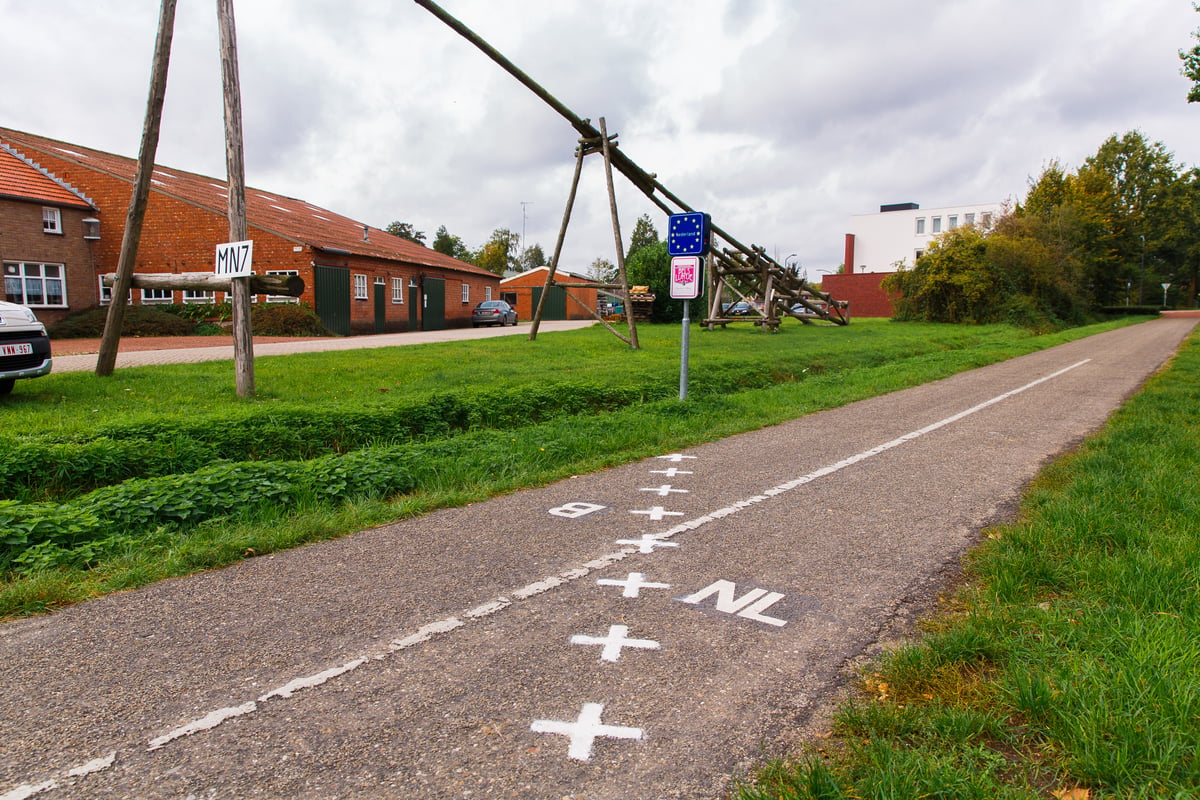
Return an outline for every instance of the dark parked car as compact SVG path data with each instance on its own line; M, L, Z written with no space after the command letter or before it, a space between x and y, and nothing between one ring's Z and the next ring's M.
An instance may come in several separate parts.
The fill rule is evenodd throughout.
M517 325L517 313L506 301L483 301L472 310L472 327L478 327L482 325Z
M10 394L16 379L26 379L44 376L51 371L52 365L50 343L45 329L30 309L21 305L0 301L0 396Z

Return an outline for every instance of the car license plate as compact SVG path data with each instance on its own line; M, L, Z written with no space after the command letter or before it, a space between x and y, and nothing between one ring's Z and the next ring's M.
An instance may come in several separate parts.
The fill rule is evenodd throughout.
M28 343L22 343L18 344L10 344L0 345L0 356L32 355L33 351L32 345Z

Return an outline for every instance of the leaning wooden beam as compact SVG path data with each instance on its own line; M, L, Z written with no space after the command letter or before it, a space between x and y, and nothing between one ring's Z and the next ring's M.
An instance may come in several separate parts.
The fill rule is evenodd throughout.
M232 291L232 279L226 276L206 274L135 273L131 276L130 287L144 289L190 290L210 292L220 291L228 293ZM250 294L260 294L298 297L302 295L305 287L303 279L298 276L268 275L252 275L249 279ZM112 286L116 284L117 273L105 273L101 279L104 286Z
M134 186L127 212L125 226L118 263L118 272L123 278L108 310L99 350L95 372L96 376L105 377L113 374L118 351L127 294L127 279L134 271L149 194L155 156L159 138L170 56L176 5L175 0L162 0L152 68L150 88Z

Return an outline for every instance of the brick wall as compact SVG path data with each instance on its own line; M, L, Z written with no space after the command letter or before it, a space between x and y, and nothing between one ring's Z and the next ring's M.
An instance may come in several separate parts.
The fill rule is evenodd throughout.
M98 285L94 276L88 242L83 239L82 219L94 215L90 209L60 208L62 228L62 234L43 233L42 213L43 207L54 207L35 202L0 200L0 260L7 262L19 262L60 264L64 266L66 308L33 307L41 322L52 324L73 311L95 306L98 301Z
M850 301L850 317L891 317L894 313L892 302L880 286L881 280L891 273L871 272L873 273L835 274L822 276L822 289L835 299Z

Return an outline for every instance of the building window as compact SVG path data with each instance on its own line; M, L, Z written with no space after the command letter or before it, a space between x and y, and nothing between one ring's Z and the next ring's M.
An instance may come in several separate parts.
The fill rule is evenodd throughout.
M484 300L488 301L492 300L492 288L489 284L489 286L485 286L485 295Z
M986 229L990 228L992 223L992 214L989 212L982 212L981 216L981 220L982 226Z
M43 233L62 235L61 211L57 208L43 207L42 211L43 221Z
M354 286L354 299L359 300L364 300L368 299L368 289L367 276L364 274L356 274L353 276Z
M948 218L948 229L951 230L958 228L958 215L950 215Z
M924 217L920 217L915 220L915 235L925 235L925 225L926 221Z
M940 216L932 217L932 233L937 234L941 233L942 220Z
M924 254L925 251L920 249L915 250L914 263L920 259Z
M66 307L65 293L64 266L60 264L50 264L15 262L4 262L5 299L10 302L37 307Z
M392 303L402 305L404 302L404 282L403 278L392 277L391 280L391 287Z
M211 304L215 303L215 292L196 289L184 289L182 299L184 304Z
M112 303L112 286L107 286L103 284L102 278L97 277L100 284L99 299L101 305L106 305ZM132 288L127 294L126 305L132 305Z
M470 302L470 288L469 284L464 282L462 285L461 295L461 299L462 303L466 304Z
M141 289L141 303L145 305L152 304L168 304L173 302L173 290L169 289Z
M966 213L964 216L964 224L968 226L973 226L975 223L975 213Z
M266 295L264 301L268 303L278 303L299 304L301 298L284 295ZM299 270L265 270L265 275L288 276L299 276Z

